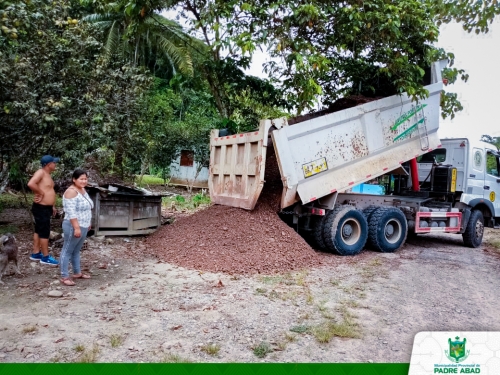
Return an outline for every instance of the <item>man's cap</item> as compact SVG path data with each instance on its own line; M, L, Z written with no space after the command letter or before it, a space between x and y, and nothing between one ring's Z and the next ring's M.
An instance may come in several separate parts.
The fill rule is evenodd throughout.
M40 160L41 165L44 166L52 162L57 163L60 161L60 158L57 158L50 155L44 155Z

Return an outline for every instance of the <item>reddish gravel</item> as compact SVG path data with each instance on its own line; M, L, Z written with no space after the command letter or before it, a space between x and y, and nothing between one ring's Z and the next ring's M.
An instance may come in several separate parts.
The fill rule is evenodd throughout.
M296 232L280 219L277 213L282 187L280 177L273 150L268 148L265 183L264 188L256 208L252 212L232 207L215 205L184 218L177 220L174 224L162 227L147 239L147 243L155 256L162 260L188 268L216 272L223 272L231 274L252 274L259 273L266 274L307 268L321 265L329 255L315 252Z

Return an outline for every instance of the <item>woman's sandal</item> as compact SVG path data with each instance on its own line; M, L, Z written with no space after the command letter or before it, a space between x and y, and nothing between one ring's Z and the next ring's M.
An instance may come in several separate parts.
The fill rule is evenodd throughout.
M72 275L73 279L90 279L91 277L90 275L81 273L78 275Z
M74 281L69 278L62 278L61 277L60 282L63 284L67 286L73 286L75 285Z

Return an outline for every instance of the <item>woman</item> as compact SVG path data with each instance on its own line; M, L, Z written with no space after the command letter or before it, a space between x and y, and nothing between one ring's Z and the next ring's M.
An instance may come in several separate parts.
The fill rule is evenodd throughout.
M71 286L76 285L72 279L90 279L90 275L82 273L80 267L80 250L86 237L87 233L90 228L93 205L92 201L85 189L87 185L88 179L87 172L81 169L76 169L72 176L72 184L65 192L63 196L63 204L65 215L62 225L64 236L64 242L60 257L61 271L61 283L67 286ZM70 279L68 269L70 260L73 268L73 277Z

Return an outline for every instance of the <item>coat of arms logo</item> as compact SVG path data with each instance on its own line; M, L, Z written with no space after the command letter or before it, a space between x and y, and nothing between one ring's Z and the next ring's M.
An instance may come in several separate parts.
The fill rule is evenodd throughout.
M466 344L466 337L461 342L459 336L456 336L454 341L450 338L448 339L449 345L449 350L445 350L445 354L449 360L453 362L458 363L463 361L469 356L470 350L466 350L465 346Z

